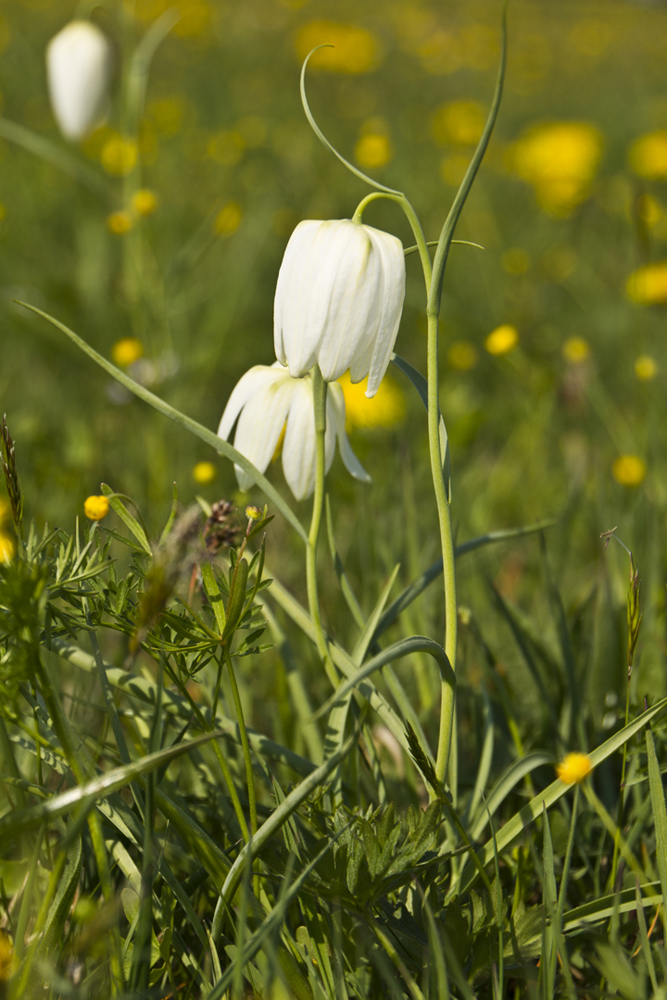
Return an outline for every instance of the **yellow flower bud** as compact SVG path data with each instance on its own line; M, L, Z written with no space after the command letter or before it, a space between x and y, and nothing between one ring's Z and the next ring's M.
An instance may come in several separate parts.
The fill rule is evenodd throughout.
M107 497L91 495L85 500L84 507L85 514L90 520L99 521L105 517L109 511L109 502Z

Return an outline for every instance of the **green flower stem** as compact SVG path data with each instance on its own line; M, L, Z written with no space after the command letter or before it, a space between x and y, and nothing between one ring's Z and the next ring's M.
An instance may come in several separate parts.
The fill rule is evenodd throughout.
M438 394L438 314L429 310L428 317L427 369L428 393L428 434L432 479L438 514L443 567L445 608L445 652L452 670L456 671L457 627L457 611L454 546L448 489L443 470L444 457L441 453L439 431L440 412ZM440 725L436 763L436 776L440 782L444 783L447 773L453 726L455 686L447 683L441 672L441 698Z
M245 724L243 711L231 655L227 644L224 645L224 652L238 721L245 766L249 806L250 830L253 837L257 831L257 820L256 797L249 741Z
M440 291L446 258L454 227L444 233L436 252L437 268L432 265L426 238L415 210L404 195L380 191L369 194L361 201L354 214L353 221L360 222L365 206L380 197L396 202L403 210L413 231L423 269L427 298L428 341L427 350L428 414L429 448L433 483L439 522L444 574L444 588L446 621L445 630L445 651L451 667L455 671L457 640L457 611L453 539L448 485L443 470L445 456L441 454L440 437L440 412L438 394L438 322L441 299ZM441 702L440 725L436 763L436 774L439 781L444 784L448 769L454 716L455 689L441 672Z
M372 931L405 982L408 988L412 1000L426 1000L423 993L409 972L402 959L397 949L378 923L373 916L370 909L366 909L364 915Z
M306 549L307 592L310 614L314 626L316 645L327 674L334 688L338 687L338 676L333 664L322 625L317 580L317 548L324 507L326 404L327 385L322 376L319 366L315 365L312 371L315 426L316 436L316 471L311 524Z
M365 207L373 201L382 198L395 202L401 207L412 229L415 240L417 246L424 275L427 297L429 294L431 286L432 265L427 243L421 223L413 207L405 195L379 191L367 195L359 204L351 220L360 224Z
M575 786L569 835L563 867L559 892L557 908L559 930L562 931L562 919L565 906L567 883L570 869L573 850L574 840L580 793L580 784L576 784Z

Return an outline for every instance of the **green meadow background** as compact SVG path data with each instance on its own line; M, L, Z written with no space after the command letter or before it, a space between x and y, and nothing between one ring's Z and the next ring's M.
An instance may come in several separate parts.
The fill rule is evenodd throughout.
M499 51L499 3L288 0L147 0L95 8L91 16L111 37L117 53L113 101L107 121L79 147L60 138L48 103L43 56L48 39L81 10L71 3L7 0L0 16L0 310L0 401L14 439L28 517L71 529L86 500L104 482L135 499L154 535L167 518L175 481L181 503L239 497L231 466L121 389L49 325L14 302L24 300L65 322L105 356L128 360L130 374L203 424L215 429L231 389L250 364L273 362L272 303L278 268L290 231L303 218L349 218L367 189L322 147L305 121L297 91L301 61L316 44L336 45L313 58L307 85L313 113L330 140L355 163L412 199L430 239L436 239L475 143L493 91ZM532 616L537 633L550 627L543 580L551 565L571 621L587 635L576 656L600 733L616 724L615 705L624 703L624 664L615 653L624 612L628 559L617 545L605 551L599 533L615 527L639 566L645 615L634 691L637 698L665 693L665 614L667 199L667 7L659 3L512 0L509 15L509 57L505 94L496 131L456 235L484 247L454 246L447 271L442 319L441 402L450 438L457 540L554 518L547 532L465 557L459 568L464 675L473 688L486 635L497 667L516 681L521 660L506 627L489 617L497 592ZM329 478L339 545L364 608L374 604L378 578L400 561L403 583L437 559L437 521L430 491L424 410L410 385L395 371L390 405L350 403L350 441L374 479L371 486L354 483L337 458ZM416 256L409 258L407 299L396 350L420 369L426 368L423 284ZM139 108L128 103L128 55L168 8L181 17L155 52ZM266 557L300 593L301 567L279 519L271 529ZM412 242L407 225L394 206L375 203L364 220ZM422 606L415 627L440 631L440 611L436 597ZM332 622L341 599L326 593ZM279 461L269 474L286 491Z

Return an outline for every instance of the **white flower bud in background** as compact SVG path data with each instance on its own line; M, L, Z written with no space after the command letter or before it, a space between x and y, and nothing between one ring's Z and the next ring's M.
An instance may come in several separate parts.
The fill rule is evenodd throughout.
M271 366L257 365L244 374L233 390L221 419L218 435L226 441L238 419L233 445L263 473L282 442L282 463L286 480L296 499L301 501L314 491L316 463L316 435L314 413L312 375L295 380L278 361ZM346 469L357 479L368 482L370 478L352 451L345 432L345 404L342 387L334 382L328 389L326 406L325 471L331 467L337 440ZM234 466L241 490L247 490L254 479L240 467Z
M80 141L103 119L107 108L112 66L112 56L111 45L102 31L91 22L82 20L74 20L67 25L48 42L46 53L47 76L50 100L55 118L64 137L71 141Z
M376 392L387 368L397 335L405 293L405 259L401 241L392 235L350 220L318 221L309 220L299 223L289 240L278 277L274 309L274 340L276 355L294 377L301 377L318 363L325 381L334 382L349 369L351 381L356 383L368 376L367 396L372 397Z

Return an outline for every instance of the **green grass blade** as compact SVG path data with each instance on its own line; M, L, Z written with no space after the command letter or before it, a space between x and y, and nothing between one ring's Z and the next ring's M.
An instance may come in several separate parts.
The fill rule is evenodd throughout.
M645 733L650 794L652 803L655 831L657 864L662 890L663 898L667 899L667 808L665 802L665 797L652 733L649 727ZM667 918L663 907L662 915L663 923L667 933Z
M361 636L352 652L352 659L358 667L362 664L373 638L374 633L378 622L381 616L401 565L397 564L391 574L388 581L383 589L373 610L366 623Z

